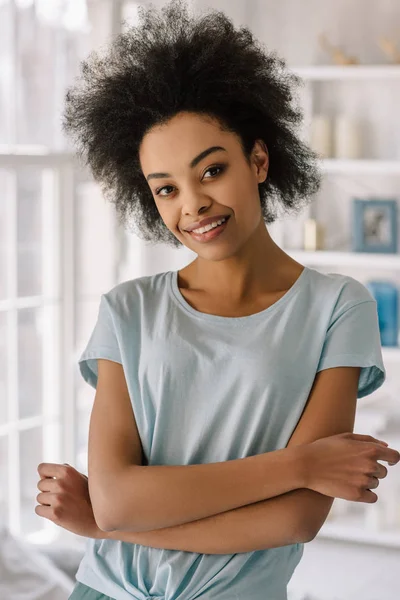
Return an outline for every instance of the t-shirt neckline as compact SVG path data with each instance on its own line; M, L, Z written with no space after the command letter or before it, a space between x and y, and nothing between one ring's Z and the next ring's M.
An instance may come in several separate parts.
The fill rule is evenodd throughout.
M296 292L306 278L310 269L305 265L302 271L294 283L285 294L270 306L256 313L250 315L238 317L229 317L210 314L199 311L191 306L186 300L180 291L178 284L178 270L168 271L169 279L169 288L170 294L174 301L180 305L186 312L204 321L234 325L248 324L260 321L274 312L289 300Z

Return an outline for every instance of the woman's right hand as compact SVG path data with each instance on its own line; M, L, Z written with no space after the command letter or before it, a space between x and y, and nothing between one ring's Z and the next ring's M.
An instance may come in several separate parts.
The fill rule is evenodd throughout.
M306 487L327 496L358 502L375 503L379 497L370 490L378 487L380 479L385 478L388 472L386 467L377 462L378 460L387 462L390 466L398 463L400 459L400 454L397 450L390 448L383 442L371 436L356 434L349 432L322 438L303 446L305 453L306 479Z

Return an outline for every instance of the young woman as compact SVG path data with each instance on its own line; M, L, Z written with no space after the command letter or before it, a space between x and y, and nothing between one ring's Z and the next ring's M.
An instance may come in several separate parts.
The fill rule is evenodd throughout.
M297 79L274 53L268 54L246 28L236 29L223 13L215 11L194 18L183 2L172 2L160 11L141 8L139 25L116 37L106 55L94 54L83 64L81 80L67 93L65 127L124 223L133 215L137 233L145 240L190 248L197 256L187 267L125 281L101 296L97 323L79 362L82 376L97 390L90 422L88 480L66 465L39 465L42 515L89 539L71 599L160 600L285 600L287 584L302 555L304 544L314 538L329 513L334 497L369 503L378 500L373 490L388 471L378 460L396 463L400 453L372 437L352 433L357 399L373 392L384 382L376 303L365 287L353 278L337 274L326 275L293 261L270 237L267 225L276 219L279 207L294 212L305 206L320 184L314 155L295 134L302 113L291 104ZM54 498L63 509L50 513Z

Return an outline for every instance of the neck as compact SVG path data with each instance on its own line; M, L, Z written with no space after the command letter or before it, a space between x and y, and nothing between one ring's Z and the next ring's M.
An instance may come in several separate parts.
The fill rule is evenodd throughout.
M198 257L190 265L190 276L188 271L190 282L190 288L205 292L210 295L230 298L234 304L242 302L261 294L271 293L287 289L291 286L302 270L302 266L286 254L272 239L263 220L246 246L241 248L240 255L233 255L223 260L213 261Z

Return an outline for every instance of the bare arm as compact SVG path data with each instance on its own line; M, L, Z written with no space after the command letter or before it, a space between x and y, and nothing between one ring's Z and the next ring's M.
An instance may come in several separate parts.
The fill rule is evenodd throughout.
M105 532L104 537L157 548L188 551L200 553L222 554L244 552L311 541L317 534L329 513L334 499L309 489L298 489L280 496L186 524L152 531L134 532L123 531ZM310 443L315 440L347 431L353 431L355 415L357 390L360 368L341 367L322 371L317 374L307 404L300 420L287 446L294 447Z
M276 497L182 525L150 531L134 532L117 530L102 533L101 537L105 539L112 539L161 549L176 550L206 554L226 554L241 553L307 542L309 534L298 517L298 503L302 501L311 501L307 494L310 490L300 489ZM332 503L334 498L327 498Z
M116 492L110 496L110 510L115 512L114 530L141 531L179 525L218 514L259 501L265 498L276 496L301 486L299 455L288 449L225 462L198 465L155 467L130 467L117 473L111 488Z
M139 532L175 526L201 519L280 495L301 487L305 478L301 454L291 449L282 449L272 452L230 461L208 464L177 466L141 466L141 444L122 367L119 363L98 359L98 382L95 399L90 421L89 438L89 490L96 522L102 531L119 530Z
M143 531L175 526L211 516L282 494L302 486L300 455L290 449L283 449L277 451L236 460L207 464L180 466L130 466L117 472L110 480L109 513L113 530Z

